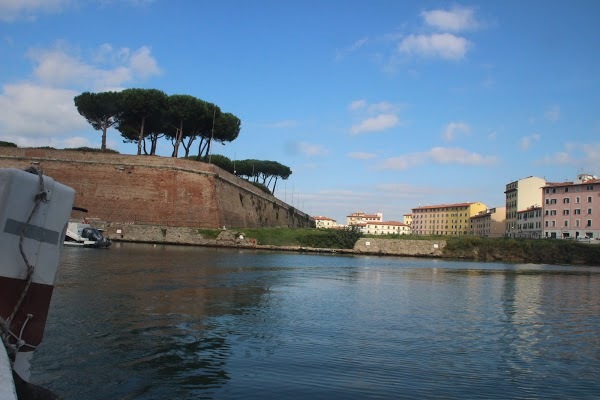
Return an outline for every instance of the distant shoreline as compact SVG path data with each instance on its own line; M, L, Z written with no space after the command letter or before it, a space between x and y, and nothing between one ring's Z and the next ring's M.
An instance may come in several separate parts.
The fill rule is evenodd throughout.
M144 225L131 225L123 226L111 224L111 226L101 226L114 242L160 244L277 251L334 254L435 258L451 260L490 262L527 263L562 265L581 265L600 266L600 242L592 244L564 240L536 239L518 239L467 237L429 238L425 239L393 238L360 238L351 249L313 247L298 245L276 245L268 243L268 239L262 243L247 232L252 232L243 228L234 228L222 230L212 230L215 236L211 238L199 233L198 229L183 227L171 227Z

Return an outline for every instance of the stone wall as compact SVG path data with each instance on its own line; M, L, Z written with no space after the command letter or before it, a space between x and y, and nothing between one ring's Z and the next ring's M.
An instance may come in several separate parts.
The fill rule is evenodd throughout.
M356 253L389 255L404 256L443 257L443 248L447 245L445 240L411 240L389 239L383 239L361 238L356 243L354 247L354 252Z
M87 214L74 211L73 216L76 220L86 218L123 226L134 224L185 227L220 228L224 226L245 227L314 227L314 220L304 213L253 186L249 183L211 164L167 157L108 154L45 149L10 148L0 147L0 167L24 169L32 165L41 167L44 173L76 190L75 206L88 209Z

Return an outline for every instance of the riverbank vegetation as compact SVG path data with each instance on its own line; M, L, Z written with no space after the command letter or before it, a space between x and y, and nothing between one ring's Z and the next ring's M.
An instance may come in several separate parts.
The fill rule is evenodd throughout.
M446 242L443 257L476 261L487 261L525 263L560 264L600 265L600 244L592 244L574 240L552 239L496 238L469 236L450 237L446 236L398 235L363 235L357 230L309 229L283 228L259 228L247 229L238 229L248 237L256 239L258 244L262 245L283 246L298 246L320 248L345 249L352 249L357 240L362 237L391 240L437 240Z
M318 248L345 249L352 249L357 240L361 237L361 233L356 229L333 230L329 229L299 228L237 228L237 231L244 234L246 237L256 239L259 245L282 246L294 246Z
M490 238L470 236L448 237L446 246L444 250L444 257L470 259L480 261L493 261L560 264L573 264L600 265L600 244L592 244L575 240L551 239L499 238Z

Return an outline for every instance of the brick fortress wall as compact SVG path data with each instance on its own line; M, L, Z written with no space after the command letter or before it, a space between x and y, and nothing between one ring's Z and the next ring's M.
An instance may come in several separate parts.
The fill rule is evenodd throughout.
M76 189L75 205L88 209L88 214L73 211L73 218L96 220L118 225L137 224L208 228L237 227L314 227L314 221L306 214L262 191L245 181L211 164L167 157L107 154L45 149L11 148L1 147L0 152L0 167L24 169L38 163L45 174L60 182Z

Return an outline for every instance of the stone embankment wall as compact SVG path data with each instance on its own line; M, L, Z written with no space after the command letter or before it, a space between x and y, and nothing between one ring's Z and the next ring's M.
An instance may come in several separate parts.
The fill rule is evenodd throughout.
M407 256L430 257L442 257L446 242L445 240L405 240L383 239L361 238L356 243L354 247L354 253L359 254L373 254L386 255Z
M203 228L240 227L314 227L314 220L304 213L253 186L249 183L211 164L167 157L108 154L45 149L26 149L1 147L0 152L0 167L24 169L33 165L41 167L44 173L76 190L75 206L88 209L88 214L73 212L74 219L88 219L106 222L112 226L143 225L155 225L169 227L199 227Z

